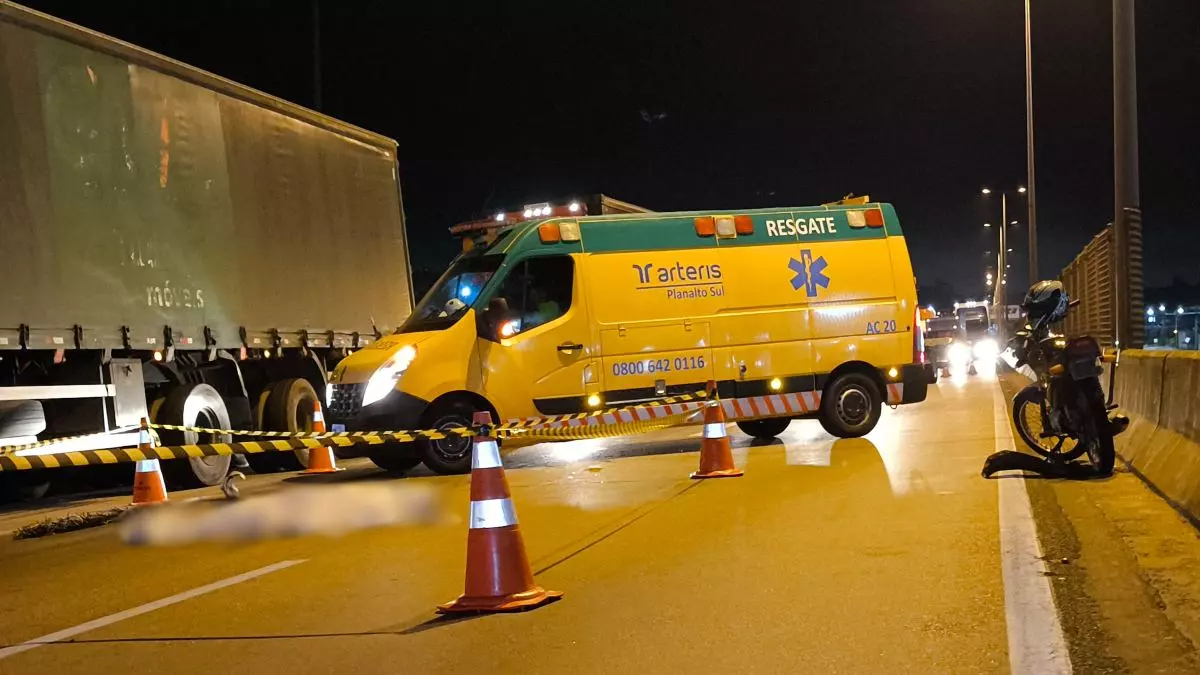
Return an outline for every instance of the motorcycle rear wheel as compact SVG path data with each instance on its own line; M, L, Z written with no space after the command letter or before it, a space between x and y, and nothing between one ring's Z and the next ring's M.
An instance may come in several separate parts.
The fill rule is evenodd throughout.
M1088 449L1085 444L1079 443L1075 438L1053 436L1045 438L1040 437L1043 429L1041 406L1045 394L1039 387L1031 385L1022 390L1012 400L1012 420L1022 441L1039 455L1053 461L1069 462L1082 456Z

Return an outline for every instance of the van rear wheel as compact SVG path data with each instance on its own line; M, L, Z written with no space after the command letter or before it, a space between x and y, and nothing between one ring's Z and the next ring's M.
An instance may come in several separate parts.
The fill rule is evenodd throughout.
M876 426L882 412L882 397L876 383L867 375L860 373L848 373L839 376L828 384L822 397L820 413L818 418L823 428L832 435L841 438L853 438L860 437L868 433Z
M385 471L395 473L405 473L422 463L422 458L405 453L412 451L400 443L386 443L368 453L368 458L379 468Z
M787 429L791 422L791 418L781 417L756 420L738 421L736 423L739 429L746 435L759 439L771 439L777 437Z

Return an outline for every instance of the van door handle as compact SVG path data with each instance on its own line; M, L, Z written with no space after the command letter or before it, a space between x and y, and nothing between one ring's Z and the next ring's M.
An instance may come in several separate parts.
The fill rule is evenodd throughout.
M565 342L557 346L557 350L564 353L569 354L583 349L583 345L579 343Z

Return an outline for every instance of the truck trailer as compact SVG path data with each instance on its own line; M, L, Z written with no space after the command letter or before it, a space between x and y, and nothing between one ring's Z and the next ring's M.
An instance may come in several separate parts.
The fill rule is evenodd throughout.
M132 45L12 3L0 0L0 245L7 267L0 305L0 447L81 435L85 437L17 451L24 454L135 446L139 420L222 429L304 430L311 423L312 403L324 400L326 376L347 354L401 325L414 306L394 141ZM176 485L212 485L224 480L231 457L168 461L165 472ZM46 489L53 471L4 473L0 489L34 495ZM250 457L256 471L295 468L307 462L305 451ZM231 440L162 430L164 444Z

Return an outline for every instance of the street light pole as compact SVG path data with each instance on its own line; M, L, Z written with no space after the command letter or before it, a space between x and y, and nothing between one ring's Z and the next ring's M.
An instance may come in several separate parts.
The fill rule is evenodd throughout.
M1007 260L1007 249L1006 232L1008 224L1006 192L1001 192L1002 216L999 233L999 244L1000 248L998 273L997 275L999 306L998 316L996 318L998 329L998 342L1005 345L1006 333L1007 303L1007 287L1006 282Z
M1140 260L1136 270L1130 255L1131 233L1140 242L1141 223L1138 152L1135 19L1134 0L1113 0L1114 174L1115 212L1113 226L1115 255L1114 284L1116 307L1116 338L1121 346L1136 347L1132 322L1135 283L1140 286Z
M1031 37L1031 0L1026 0L1025 5L1026 113L1027 164L1028 234L1029 279L1032 285L1038 278L1037 235L1035 193L1035 156L1033 100L1032 60Z
M1002 339L1006 332L1007 306L1006 272L1008 267L1007 258L1007 228L1009 224L1007 213L1007 190L1001 190L1002 215L999 234L998 268L993 293L993 304L996 308L998 331ZM1018 186L1017 192L1026 195L1028 191L1025 186ZM984 187L981 192L986 196L993 192L990 188Z

